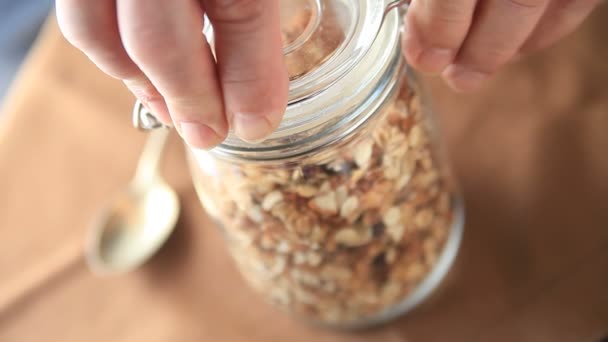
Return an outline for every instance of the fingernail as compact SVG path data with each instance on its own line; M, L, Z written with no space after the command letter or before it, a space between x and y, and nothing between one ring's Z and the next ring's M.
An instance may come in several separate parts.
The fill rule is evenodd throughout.
M446 70L445 74L446 80L450 86L454 89L458 91L465 92L473 91L480 87L483 82L488 79L490 75L488 73L477 71L461 65L450 65Z
M209 149L219 144L222 140L216 132L208 126L206 125L194 122L179 122L175 125L178 131L187 144L194 148L205 149Z
M266 137L272 133L273 128L267 116L257 114L235 113L232 119L232 123L235 134L241 139L247 142L254 143L262 142Z
M454 51L450 49L442 48L430 48L422 51L419 55L417 59L417 63L419 67L422 71L431 72L440 72L450 63L451 63L454 56Z

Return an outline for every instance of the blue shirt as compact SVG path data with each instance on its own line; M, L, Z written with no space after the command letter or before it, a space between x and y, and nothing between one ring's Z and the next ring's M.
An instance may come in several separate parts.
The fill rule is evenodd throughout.
M0 103L2 102L7 90L24 58L35 39L39 31L54 3L52 0L0 0Z

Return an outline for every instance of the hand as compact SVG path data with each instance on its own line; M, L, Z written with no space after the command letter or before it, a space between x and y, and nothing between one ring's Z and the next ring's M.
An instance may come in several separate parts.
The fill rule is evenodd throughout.
M208 149L223 141L230 126L241 139L253 141L266 137L279 125L286 107L288 92L288 76L283 60L279 18L279 0L57 0L56 7L58 22L65 37L75 46L81 50L104 72L123 81L136 97L166 124L172 123L188 144L194 147ZM204 13L214 23L217 64L213 58L211 50L202 33Z
M413 0L407 15L403 47L408 62L420 71L432 73L440 73L450 86L456 90L463 91L474 90L501 66L507 63L516 56L547 47L574 30L588 15L600 0Z

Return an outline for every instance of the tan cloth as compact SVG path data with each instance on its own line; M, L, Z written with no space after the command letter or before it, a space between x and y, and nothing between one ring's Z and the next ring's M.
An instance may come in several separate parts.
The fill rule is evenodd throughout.
M82 241L87 227L99 206L130 179L145 136L131 128L129 116L132 100L119 82L106 77L61 38L55 22L51 19L25 67L4 110L0 134L0 341L125 341L493 341L592 341L608 331L608 43L608 6L603 5L576 35L546 52L505 69L481 93L464 96L451 93L439 82L431 80L449 154L462 184L467 202L467 221L463 247L448 281L424 307L392 324L376 331L347 334L314 328L297 321L266 304L244 284L227 255L222 240L198 204L188 176L180 143L174 138L164 164L166 177L179 193L184 209L176 233L157 257L134 273L104 280L91 276L82 259Z

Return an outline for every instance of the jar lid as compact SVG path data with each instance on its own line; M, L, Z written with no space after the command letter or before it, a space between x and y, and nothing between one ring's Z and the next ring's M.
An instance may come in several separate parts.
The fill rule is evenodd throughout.
M282 0L280 10L284 57L290 79L289 102L291 104L318 94L335 83L355 66L369 50L382 25L386 10L400 1L380 0ZM213 28L206 19L204 32L213 47Z
M261 161L271 161L303 155L339 140L345 135L350 133L377 109L391 93L392 85L396 84L401 60L398 35L400 22L397 11L388 12L397 6L409 3L405 0L281 0L281 31L283 38L284 59L290 76L288 105L284 118L275 132L263 142L251 143L243 141L230 132L224 142L212 150L213 154L221 157ZM213 27L206 19L204 33L213 48Z
M382 24L386 5L384 1L372 0L287 0L281 2L281 28L283 36L285 60L290 78L289 103L293 103L321 92L333 84L356 65L368 51L377 35Z

